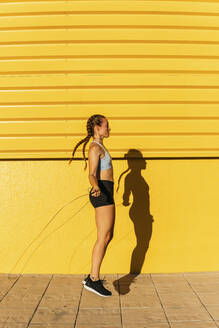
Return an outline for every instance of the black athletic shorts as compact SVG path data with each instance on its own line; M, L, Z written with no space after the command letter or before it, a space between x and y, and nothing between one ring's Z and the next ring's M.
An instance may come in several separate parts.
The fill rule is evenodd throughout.
M96 196L91 195L92 189L93 189L92 187L89 193L89 197L90 201L94 208L107 205L114 204L115 204L114 199L114 194L113 196L114 188L114 182L110 180L96 180L98 181L98 185L101 191L100 195L96 197Z

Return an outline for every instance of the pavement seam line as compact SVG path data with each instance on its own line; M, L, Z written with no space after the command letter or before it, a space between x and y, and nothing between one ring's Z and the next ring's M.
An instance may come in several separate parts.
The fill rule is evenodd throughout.
M47 290L52 280L54 275L52 274L51 278L48 283L47 286L44 291L38 303L38 304L35 309L28 323L26 328L28 328L38 308L43 298L43 297Z
M163 310L166 317L167 322L169 326L169 328L171 328L171 325L165 310L163 305L162 302L162 301L156 287L155 283L154 283L152 275L150 273L150 277L154 286L156 293L158 297Z
M183 275L186 281L196 296L199 300L200 302L203 306L212 319L216 326L218 327L218 325L211 314L210 313L207 308L204 304L199 296L193 287L192 284L190 284L185 275L184 273Z

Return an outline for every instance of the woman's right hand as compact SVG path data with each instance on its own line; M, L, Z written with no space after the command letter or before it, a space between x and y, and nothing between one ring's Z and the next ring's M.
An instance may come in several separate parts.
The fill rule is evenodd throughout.
M101 192L100 188L98 187L100 186L96 186L92 188L91 193L92 196L96 197L100 196Z

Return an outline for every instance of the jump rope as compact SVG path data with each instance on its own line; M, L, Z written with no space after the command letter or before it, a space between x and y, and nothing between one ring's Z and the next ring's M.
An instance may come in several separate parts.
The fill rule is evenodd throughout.
M90 193L88 192L87 193L77 197L67 203L58 210L55 214L47 223L34 239L33 239L27 247L23 252L14 265L9 272L9 274L11 274L23 257L34 242L37 241L37 240L43 232L54 220L57 215L68 205L72 203L80 198L87 196ZM81 206L79 210L74 213L74 214L63 223L53 230L48 234L43 239L40 244L36 247L35 248L28 258L21 270L18 274L22 274L24 269L29 261L30 259L36 251L49 236L53 233L58 230L62 227L69 221L79 213L89 202L89 200ZM91 188L89 186L88 190Z
M26 253L31 246L40 236L45 230L54 220L57 215L68 205L81 198L89 195L92 189L93 188L89 187L87 188L88 192L75 198L69 202L67 203L56 212L39 233L30 243L23 252L18 259L14 265L8 273L12 275L13 271ZM21 270L18 274L23 274L23 271L30 259L37 250L43 243L46 239L48 239L50 235L61 228L69 221L79 213L80 213L83 208L89 203L89 199L84 205L69 218L62 224L57 228L53 230L45 237L43 239L40 244L36 247L35 247L33 251L27 259L27 260L24 264ZM120 176L118 182L118 186L116 192L118 192L119 188L119 186L122 175L126 173L129 169L126 169ZM80 243L84 241L95 229L93 229ZM70 264L71 263L76 251L75 251L71 258ZM90 195L94 195L95 191ZM119 204L115 206L119 206L122 204Z

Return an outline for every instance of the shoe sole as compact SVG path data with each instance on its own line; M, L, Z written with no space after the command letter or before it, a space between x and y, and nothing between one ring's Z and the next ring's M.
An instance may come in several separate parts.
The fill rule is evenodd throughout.
M108 297L113 295L105 295L101 294L95 290L85 285L83 281L84 287L85 288L90 291L95 293L103 297Z
M86 281L84 280L82 282L84 286L86 283Z

